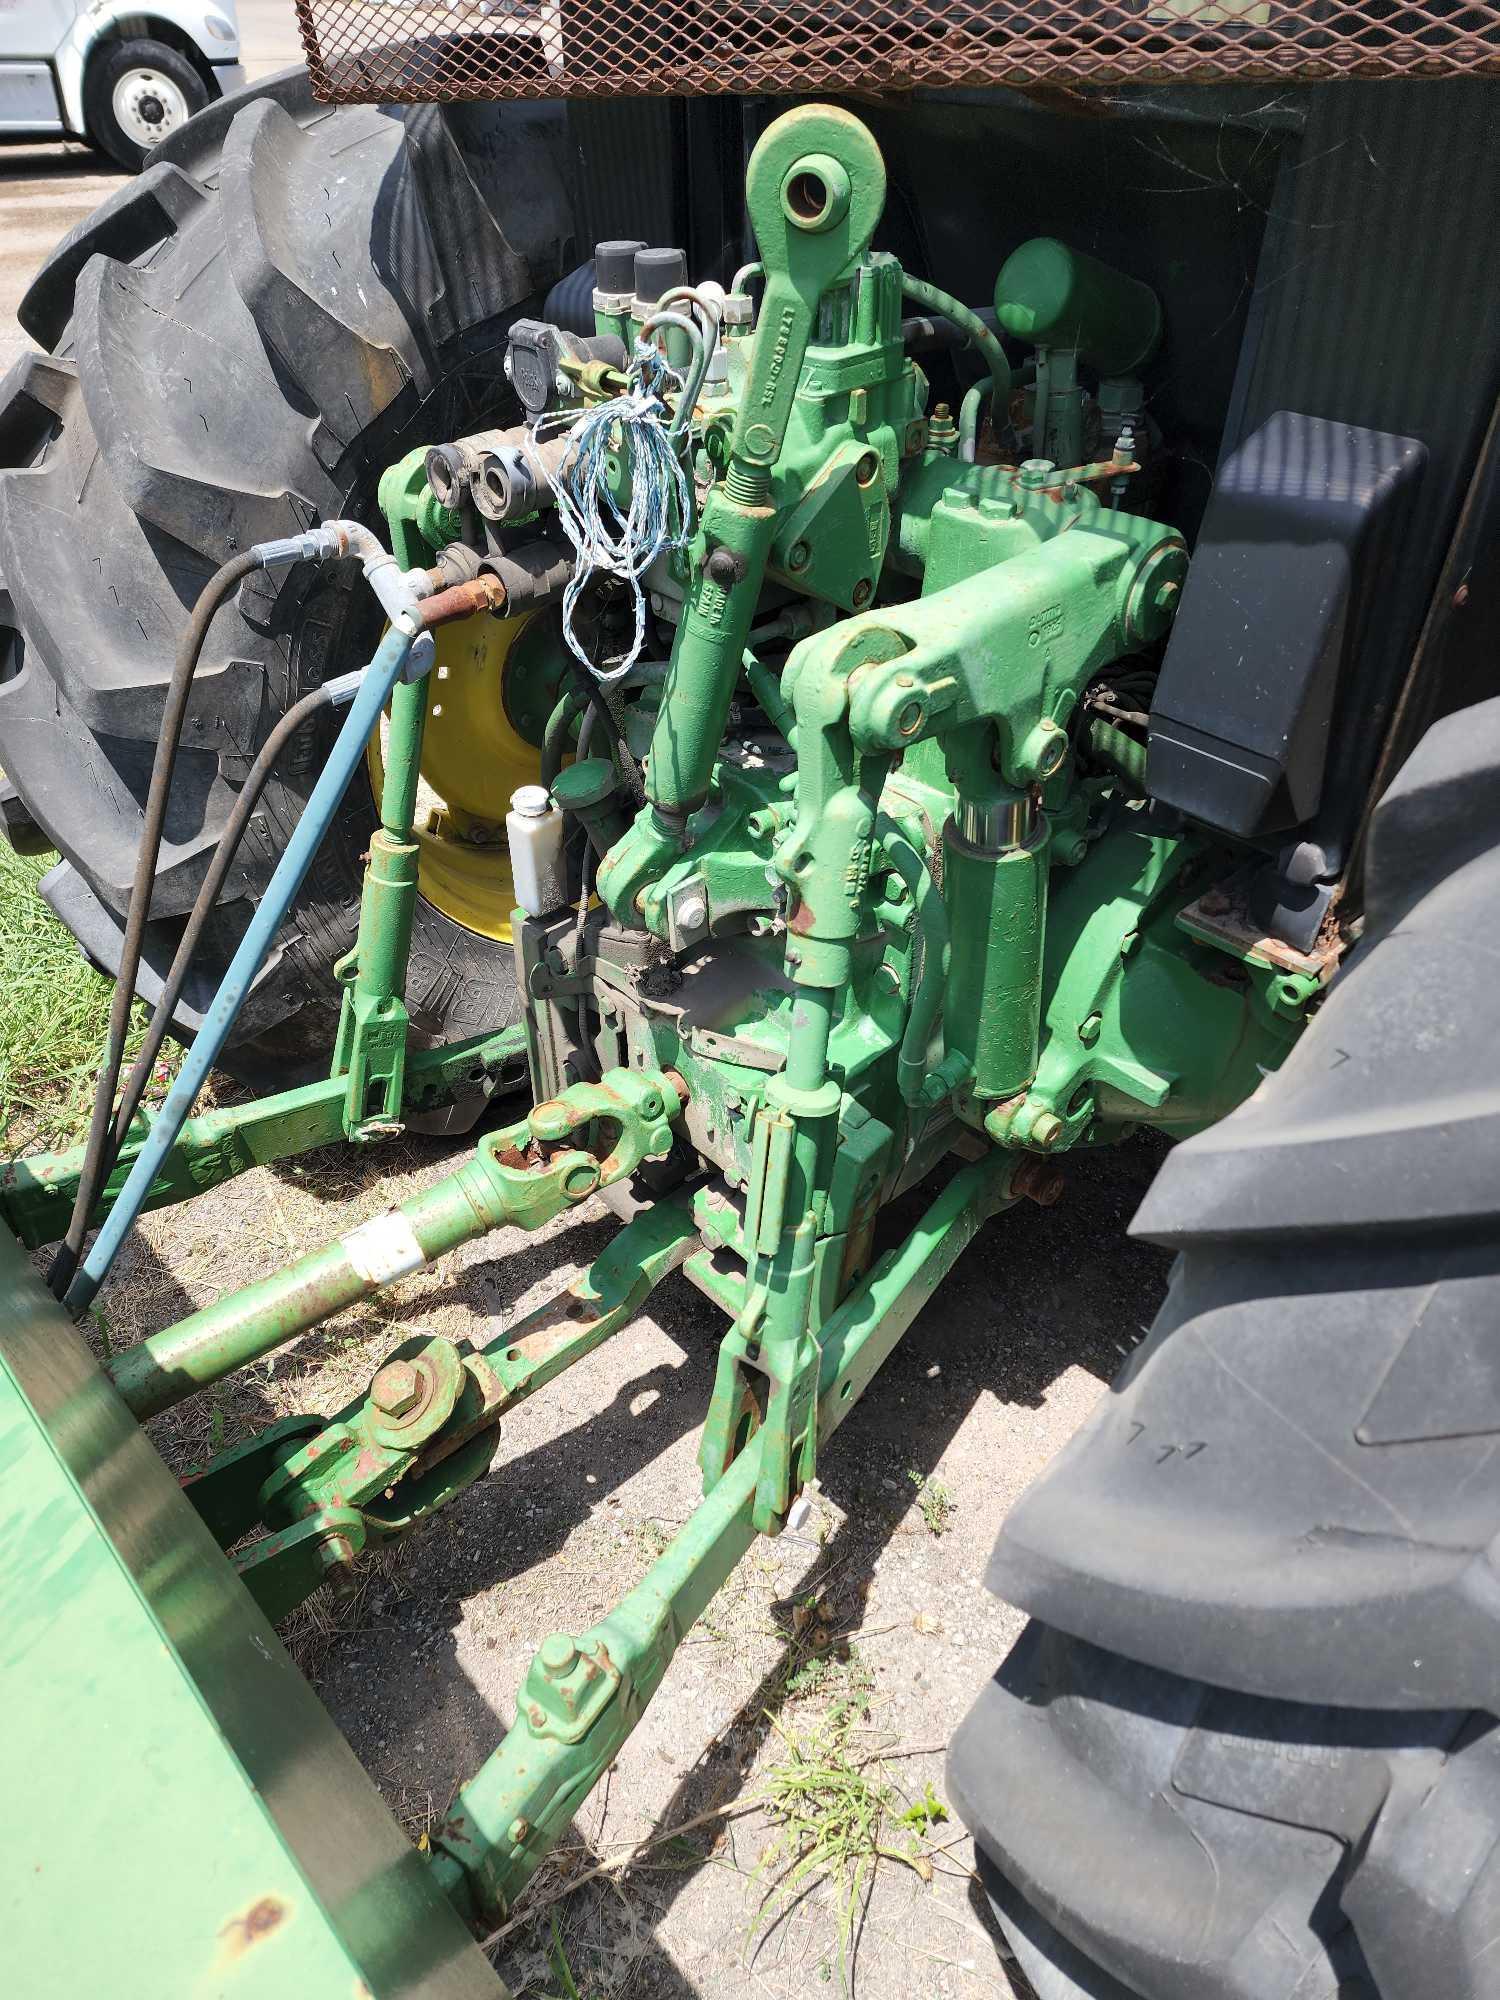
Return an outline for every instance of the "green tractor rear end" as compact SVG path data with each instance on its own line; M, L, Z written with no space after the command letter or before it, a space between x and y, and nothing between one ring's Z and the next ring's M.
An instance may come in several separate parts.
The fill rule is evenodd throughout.
M1164 1313L1102 1406L1005 1524L989 1581L1033 1618L955 1741L949 1775L1007 1944L1041 2000L1490 1994L1500 1808L1493 1758L1497 1106L1488 1055L1500 730L1493 652L1500 349L1493 10L1161 6L1075 25L954 6L917 16L465 9L441 36L355 0L304 0L309 69L200 116L43 267L22 316L41 344L5 386L0 556L11 615L0 724L11 814L62 852L42 892L122 991L87 1146L11 1165L0 1203L21 1247L52 1246L49 1298L12 1245L0 1337L14 1773L5 1870L19 1992L493 1992L479 1952L626 1741L692 1624L751 1544L797 1522L827 1442L968 1244L1019 1200L1054 1201L1071 1155L1150 1129L1179 1140L1135 1227L1183 1253ZM271 1628L485 1477L506 1413L629 1326L658 1282L681 1269L725 1322L699 1449L704 1499L635 1589L589 1626L542 1637L507 1731L420 1854L404 1843ZM489 1231L540 1228L598 1194L622 1225L584 1274L482 1346L413 1337L343 1409L278 1422L175 1485L138 1426ZM475 1128L458 1170L319 1251L96 1364L74 1331L138 1215L299 1151ZM160 1109L140 1111L153 1050L122 1080L123 1000L136 988L190 1048ZM80 1923L47 1885L66 1853L109 1886ZM219 1061L259 1094L194 1112ZM859 108L767 96L854 92Z

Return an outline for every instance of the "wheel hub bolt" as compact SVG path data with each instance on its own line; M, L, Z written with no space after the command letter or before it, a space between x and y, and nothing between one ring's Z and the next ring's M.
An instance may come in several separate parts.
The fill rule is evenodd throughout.
M385 1415L397 1417L409 1414L422 1399L423 1385L420 1373L411 1362L394 1361L386 1364L376 1373L371 1386L371 1399L375 1407Z

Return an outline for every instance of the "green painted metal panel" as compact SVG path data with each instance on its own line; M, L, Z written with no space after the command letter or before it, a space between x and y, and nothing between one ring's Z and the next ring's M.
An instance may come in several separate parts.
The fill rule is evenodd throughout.
M0 1663L6 1720L0 1739L0 1935L5 1939L0 1986L11 2000L107 1993L114 2000L245 2000L274 1993L285 2000L376 2000L416 1994L436 2000L497 2000L504 1990L204 1526L12 1239L0 1231Z

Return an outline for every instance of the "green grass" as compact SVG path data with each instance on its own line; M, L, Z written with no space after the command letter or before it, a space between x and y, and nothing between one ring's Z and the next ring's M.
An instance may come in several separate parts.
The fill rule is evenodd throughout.
M917 1801L906 1799L883 1771L879 1752L863 1757L854 1750L860 1703L840 1703L807 1729L793 1730L770 1718L787 1751L786 1759L766 1775L762 1796L776 1830L759 1864L765 1886L752 1937L783 1920L811 1888L822 1881L831 1888L836 1914L840 1985L850 1991L853 1953L874 1873L882 1861L900 1863L930 1884L933 1871L925 1850L933 1830L947 1819L947 1809L928 1784Z
M547 1955L549 1967L561 1990L555 2000L583 2000L566 1953L562 1936L555 1915L551 1920L551 1944ZM553 1996L548 1996L548 2000L553 2000Z
M113 984L89 968L73 939L36 894L36 884L56 857L20 857L0 839L0 1153L12 1158L31 1150L62 1147L81 1142L87 1128L96 1076L105 1040ZM139 1006L133 1010L127 1064L137 1050L147 1017Z
M957 1504L948 1488L938 1481L912 1468L907 1475L917 1490L917 1504L925 1525L933 1536L940 1537L948 1530L957 1511Z

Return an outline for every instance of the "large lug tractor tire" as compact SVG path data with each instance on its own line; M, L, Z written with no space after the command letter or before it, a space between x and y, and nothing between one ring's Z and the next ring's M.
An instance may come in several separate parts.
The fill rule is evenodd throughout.
M988 1581L1033 1619L954 1740L949 1784L978 1844L983 1878L1012 1949L1042 2000L1470 2000L1500 1994L1500 1208L1500 951L1500 699L1450 717L1432 729L1380 806L1373 825L1367 934L1293 1056L1240 1112L1174 1153L1143 1204L1134 1232L1181 1252L1166 1306L1106 1399L1004 1524Z
M506 417L505 330L531 298L533 277L479 192L443 110L315 107L301 71L212 106L157 149L150 165L58 247L24 300L21 323L48 353L22 358L0 392L0 765L63 858L42 893L102 969L116 968L144 797L174 650L199 588L229 553L339 515L379 524L375 488L381 471L411 449ZM315 683L364 661L379 636L378 614L352 563L254 574L214 623L189 708L153 900L139 990L153 1001L238 783L275 719ZM250 1082L285 1081L327 1054L338 993L332 967L354 938L362 854L374 819L370 783L355 782L241 1016L226 1064ZM456 921L424 898L413 935L409 996L418 1035L437 1040L506 1025L518 1018L500 851L487 854L496 893L477 915L470 881ZM337 723L329 717L292 746L254 821L174 1025L191 1034L298 815Z

